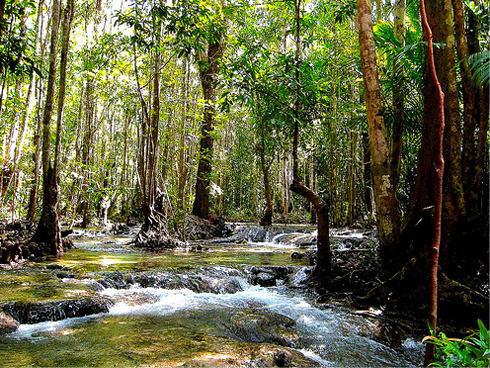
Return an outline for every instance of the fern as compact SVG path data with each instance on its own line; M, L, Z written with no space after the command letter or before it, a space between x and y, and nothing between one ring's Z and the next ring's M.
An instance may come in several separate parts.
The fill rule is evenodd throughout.
M480 52L470 55L468 60L471 70L472 68L474 82L478 85L485 86L489 84L490 72L490 51L486 50L487 51Z

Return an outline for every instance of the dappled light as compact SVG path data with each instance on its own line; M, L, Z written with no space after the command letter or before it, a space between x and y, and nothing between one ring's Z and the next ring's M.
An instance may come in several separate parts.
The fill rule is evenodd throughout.
M79 367L87 366L176 367L264 367L457 366L488 366L490 193L489 144L490 89L489 2L478 0L176 0L0 0L0 366Z

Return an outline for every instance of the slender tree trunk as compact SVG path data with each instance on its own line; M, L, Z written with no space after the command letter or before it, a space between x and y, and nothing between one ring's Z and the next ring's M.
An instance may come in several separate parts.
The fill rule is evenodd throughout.
M359 37L362 67L365 90L365 95L368 118L368 127L372 174L377 215L377 225L381 246L381 254L383 269L389 273L395 270L398 264L399 250L398 243L400 236L400 215L394 187L390 177L389 160L389 152L383 115L379 81L376 59L372 21L371 8L368 0L358 0L358 11Z
M438 276L438 271L439 253L441 238L441 226L443 194L443 175L444 171L443 142L445 124L444 103L444 94L438 79L434 57L434 53L431 29L428 22L426 13L424 0L420 1L422 24L423 24L424 34L428 44L428 55L429 71L428 82L431 86L431 90L436 93L430 96L430 100L426 97L425 101L424 122L426 117L431 119L427 121L435 131L435 141L436 145L432 148L434 156L431 159L433 164L434 176L433 186L434 196L434 211L432 244L429 267L429 283L428 294L429 298L428 319L433 333L435 334L437 330ZM426 366L434 360L434 344L427 344L425 363Z
M204 109L204 118L201 125L201 136L200 143L199 160L195 193L195 198L192 211L193 215L206 219L209 219L210 209L210 178L212 171L212 161L214 140L212 134L214 130L215 120L216 88L216 80L219 69L220 60L223 54L223 47L222 40L217 40L208 45L207 55L200 60L199 67L199 72L205 104Z
M189 85L189 77L190 69L188 66L188 61L184 60L183 70L182 85L181 98L182 96L182 114L180 124L179 156L178 167L178 191L179 209L183 211L185 208L184 196L186 181L185 163L186 141L186 125L188 109Z
M401 67L398 62L395 62L392 70L394 82L393 85L393 106L394 118L390 146L390 166L392 174L394 190L397 189L400 176L401 160L403 145L403 130L404 108L403 78L397 78L397 75ZM395 35L403 48L404 42L405 27L404 23L405 19L405 0L398 0L395 6L394 15L395 15L394 26Z
M82 161L83 169L82 173L83 179L82 186L88 186L90 181L92 178L90 167L92 165L94 144L93 146L93 139L95 131L95 121L96 111L95 113L96 106L94 93L95 85L94 77L87 73L85 96L85 125L81 149L82 153ZM81 194L81 204L78 209L79 209L78 213L82 215L82 222L81 226L84 228L88 227L91 221L91 212L90 214L91 199L86 192L82 191Z
M332 269L332 259L329 238L329 212L328 205L318 194L314 192L305 185L299 173L298 147L299 141L299 122L301 119L301 110L300 95L301 91L300 80L300 67L301 61L300 57L301 49L301 44L300 35L301 29L300 18L301 0L295 0L295 23L296 27L295 36L295 42L296 46L295 55L295 76L296 88L295 113L293 137L293 148L292 152L293 162L293 180L290 187L291 190L307 199L315 209L318 223L317 236L317 252L316 265L311 276L319 282L324 282L326 278L330 277Z
M315 191L315 186L316 188L315 181L315 172L314 157L313 152L310 156L310 177L309 179L312 190ZM310 224L315 225L317 222L316 212L314 207L312 204L310 207Z
M71 27L75 10L75 0L68 0L66 7L63 12L62 33L62 42L60 62L60 71L58 96L57 119L57 123L55 147L54 170L57 177L59 172L58 168L60 161L61 143L63 111L66 91L66 73L68 61L70 40Z
M41 152L41 148L42 120L40 114L41 109L42 91L42 82L41 78L38 78L37 83L38 84L37 91L38 95L37 100L37 110L36 117L37 125L35 129L34 138L34 144L33 163L34 161L33 179L34 181L30 192L28 210L27 219L30 224L34 224L36 210L37 194L39 186L39 180L41 164L40 162Z
M287 220L289 211L289 191L288 168L288 154L285 150L284 155L282 161L282 185L283 189L282 194L282 216L283 220Z
M486 146L486 138L480 141L479 136L486 137L488 129L488 86L484 87L476 86L472 80L472 72L469 66L468 57L471 53L470 49L471 43L468 38L465 26L465 21L462 0L452 0L457 51L459 60L462 83L463 100L464 104L463 117L464 122L463 129L463 138L462 161L464 194L465 194L466 215L469 219L477 217L481 215L481 208L480 203L482 174L483 170L482 149L485 150L478 142L485 142L484 146ZM478 32L479 26L471 14L469 18L471 24L469 28L473 28ZM477 42L473 42L473 52L479 51L479 46ZM485 98L485 89L487 97ZM476 130L478 127L478 134Z
M371 221L374 219L373 212L372 185L371 162L371 158L369 146L369 138L367 133L363 133L362 137L363 151L363 172L364 194L364 201L368 219Z
M20 128L18 121L20 111L16 111L12 116L10 123L10 132L9 137L5 145L5 152L3 156L3 166L0 178L0 204L3 204L8 188L15 174L15 149L20 138L19 132ZM16 84L14 96L20 99L21 85L21 79L18 77Z
M36 231L31 240L40 244L45 242L46 248L42 250L51 254L61 255L64 252L61 239L61 231L56 207L57 205L59 192L56 175L50 157L51 152L50 143L51 120L55 90L57 50L60 10L60 4L58 0L53 0L53 14L51 34L51 44L50 49L48 79L46 97L43 119L43 143L42 156L43 178L43 208L40 220Z
M350 135L350 142L349 153L350 157L349 170L349 182L347 190L348 198L348 223L353 224L356 218L356 155L356 151L358 136L357 138L357 133L351 132Z
M260 219L260 225L265 226L272 226L273 208L272 193L269 176L269 171L270 165L267 161L266 157L265 136L265 132L261 115L259 115L259 130L260 140L259 153L260 163L262 171L264 184L264 191L266 203L266 208L264 216Z
M428 21L433 32L434 42L445 43L445 48L434 48L434 56L437 70L445 97L445 130L444 147L445 167L444 178L445 182L444 193L444 231L443 242L445 246L441 248L441 262L445 263L448 257L449 249L451 245L446 237L452 232L455 225L461 220L465 218L465 210L464 191L462 177L462 159L460 127L461 123L459 97L459 92L457 86L454 27L451 0L445 0L436 2L431 1L426 4Z
M154 208L157 196L158 153L159 135L160 100L160 56L158 52L155 52L152 99L152 107L150 113L149 131L147 133L147 140L146 144L147 148L147 156L142 159L148 160L147 166L147 170L144 176L146 177L146 191L144 194L143 210L145 215L145 222L142 229L144 231L148 231L152 227L154 220Z

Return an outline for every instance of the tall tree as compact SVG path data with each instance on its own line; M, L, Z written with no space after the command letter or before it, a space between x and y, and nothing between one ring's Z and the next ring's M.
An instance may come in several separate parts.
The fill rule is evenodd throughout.
M393 271L398 263L399 253L398 243L400 236L400 217L398 203L395 193L395 189L391 178L389 150L384 119L375 49L372 20L372 14L369 0L357 0L357 13L359 28L359 39L361 59L365 91L365 97L368 120L369 145L371 160L371 167L377 216L377 225L381 246L381 257L384 270L388 272Z
M209 39L206 51L198 53L198 65L199 73L204 99L204 117L201 124L201 132L199 158L195 191L195 197L193 205L192 214L201 218L208 219L210 214L210 187L212 168L213 147L214 143L213 132L215 128L216 102L217 100L216 95L217 79L224 50L224 29L218 26L213 33L209 35Z
M428 297L429 301L428 318L432 333L436 333L437 329L438 282L438 273L439 253L441 238L441 225L443 194L443 175L444 171L443 142L445 121L444 106L444 94L438 79L435 62L432 32L428 22L425 5L425 0L420 1L421 16L424 32L424 38L427 42L428 73L425 86L424 121L424 126L429 126L433 133L434 139L432 149L432 157L426 159L432 163L433 177L434 207L433 230L429 266L429 276ZM425 366L433 361L434 357L434 344L428 344L425 359Z
M393 85L393 124L390 145L390 167L395 193L397 188L400 175L403 141L402 139L403 133L404 103L403 78L396 78L401 75L400 71L401 67L400 63L395 61L393 65L392 75ZM397 0L394 11L394 33L402 48L404 46L405 22L405 0Z
M52 7L51 36L50 45L48 79L42 124L43 130L42 144L43 192L43 200L42 211L38 226L31 240L39 244L45 243L47 248L42 251L52 254L59 255L63 253L63 249L61 237L61 230L57 210L57 206L59 195L59 190L55 168L51 159L51 121L56 84L57 64L57 51L59 32L60 13L61 9L59 0L53 0Z
M485 226L481 226L481 210L476 207L469 206L466 200L470 200L474 186L481 188L483 165L477 164L481 140L479 136L482 129L485 136L488 129L488 112L482 120L480 114L474 112L474 95L479 96L483 89L479 91L467 75L468 71L463 59L461 66L463 93L463 140L460 131L461 120L459 94L457 81L455 51L456 45L460 56L465 55L464 37L460 35L455 39L454 23L458 34L461 29L461 13L458 4L453 4L448 0L426 3L428 21L432 31L435 43L444 43L445 47L434 49L434 57L437 71L445 97L444 106L445 113L444 156L445 162L443 208L442 216L441 267L450 274L456 274L463 259L480 259L486 253ZM427 138L422 140L416 180L407 211L403 234L403 239L406 249L416 249L415 254L431 239L426 235L432 224L431 213L434 203L435 193L427 186L434 181L432 163L426 157L432 157L429 153L437 138L426 132ZM472 251L468 252L466 247L462 247L464 230L474 232L475 239L472 243ZM476 168L471 172L462 166L471 165L470 161ZM478 105L485 111L485 104L482 99ZM474 225L469 222L479 218ZM479 183L474 182L476 176ZM475 128L478 124L480 129Z

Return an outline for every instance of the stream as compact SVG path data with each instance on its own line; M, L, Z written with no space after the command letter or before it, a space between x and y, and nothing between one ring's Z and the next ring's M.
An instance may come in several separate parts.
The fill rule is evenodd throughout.
M72 238L77 248L69 251L61 258L54 258L26 267L8 270L0 268L0 305L22 323L17 331L0 337L0 366L48 366L52 367L111 366L261 367L278 366L319 367L416 366L422 349L419 343L409 338L397 350L373 340L375 321L340 306L316 306L312 294L303 286L310 269L307 259L291 259L291 252L305 252L314 247L313 228L294 226L278 228L272 231L253 226L241 226L234 232L243 238L195 243L197 251L149 252L130 247L128 243L136 228L124 235L79 233ZM343 236L349 239L362 239L362 234L350 234Z

